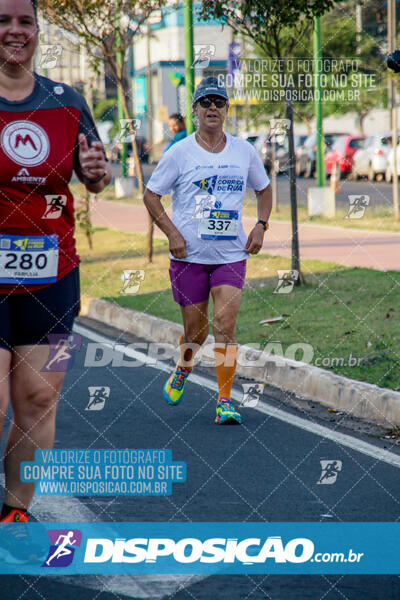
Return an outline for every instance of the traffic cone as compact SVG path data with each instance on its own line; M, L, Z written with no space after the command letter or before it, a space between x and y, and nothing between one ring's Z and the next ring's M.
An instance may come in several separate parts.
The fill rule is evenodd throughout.
M335 195L339 190L340 171L338 163L335 162L332 166L330 182L330 187L334 189Z

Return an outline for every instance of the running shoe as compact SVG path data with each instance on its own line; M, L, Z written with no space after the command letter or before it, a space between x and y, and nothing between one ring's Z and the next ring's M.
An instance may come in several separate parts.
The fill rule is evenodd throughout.
M29 516L27 512L23 510L16 509L12 509L4 518L0 519L0 522L15 523L22 522L26 522L29 520Z
M217 404L216 411L217 415L215 421L218 424L242 424L242 419L240 413L236 411L232 402L230 399L224 398L222 397Z
M40 545L34 542L29 534L26 523L30 517L23 511L13 509L6 517L0 520L0 558L9 564L14 564L18 565L30 563L41 563L46 556L48 549L48 545Z
M164 387L163 392L164 397L168 404L173 405L177 405L183 400L185 385L187 378L191 372L192 368L182 367L178 364L169 378Z

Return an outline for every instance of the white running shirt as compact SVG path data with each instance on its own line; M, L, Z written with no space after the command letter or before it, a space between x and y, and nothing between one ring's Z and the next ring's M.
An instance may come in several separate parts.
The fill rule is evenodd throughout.
M172 221L185 240L187 255L184 259L174 259L193 263L214 264L232 263L248 258L249 254L244 251L247 239L241 223L244 195L247 186L258 191L265 189L270 182L261 160L255 149L249 142L226 133L226 146L220 153L211 153L201 147L197 142L194 133L183 140L176 143L165 153L155 169L147 185L149 190L161 196L168 194L172 191ZM236 239L201 239L199 231L199 227L204 208L212 208L224 211L237 211L237 223L228 224L224 220L222 229L237 227ZM201 229L204 233L204 222ZM217 228L223 224L217 224Z

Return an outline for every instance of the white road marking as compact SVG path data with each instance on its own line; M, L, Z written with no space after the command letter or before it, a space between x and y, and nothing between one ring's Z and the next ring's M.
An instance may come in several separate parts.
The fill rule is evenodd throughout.
M400 456L367 442L361 440L352 436L330 429L313 421L308 420L267 404L261 401L254 407L249 408L278 419L284 422L302 429L311 433L328 439L340 445L348 447L354 450L395 467L400 468ZM127 347L124 351L127 356L141 362L145 365L170 373L171 369L170 365L157 361L153 358ZM81 335L95 342L102 343L109 346L114 346L114 341L81 325L75 325L75 331ZM217 382L205 376L192 373L189 381L213 391L218 391ZM237 401L242 400L242 394L236 390L232 390L232 398Z
M153 600L160 600L164 597L171 595L207 577L203 575L173 575L163 574L161 575L88 575L54 576L54 580L58 580L62 583L117 594L122 594L129 598ZM38 521L47 522L94 522L98 521L96 514L85 505L82 501L75 497L61 497L35 496L29 510ZM115 537L115 533L112 529L112 521L109 525L109 537ZM0 474L0 486L5 487L4 474ZM107 535L106 528L103 535Z

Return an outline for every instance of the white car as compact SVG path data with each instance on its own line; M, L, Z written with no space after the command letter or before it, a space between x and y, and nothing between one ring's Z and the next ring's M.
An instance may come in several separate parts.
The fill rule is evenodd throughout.
M387 166L385 174L385 178L386 182L390 183L392 181L393 175L394 160L393 151L393 147L389 152L387 158ZM397 147L397 154L396 158L397 166L397 174L400 175L400 141Z
M371 181L377 180L382 181L386 172L388 155L391 148L392 141L391 132L381 134L376 134L366 138L361 148L356 151L353 157L352 171L351 176L354 179L358 179L358 177L366 176Z

